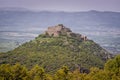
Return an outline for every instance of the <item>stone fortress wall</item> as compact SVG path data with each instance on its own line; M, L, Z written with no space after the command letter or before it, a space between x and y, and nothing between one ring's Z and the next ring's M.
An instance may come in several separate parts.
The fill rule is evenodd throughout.
M87 39L87 37L80 34L73 33L69 28L66 28L63 24L59 24L56 26L48 27L48 30L44 32L46 33L44 34L48 34L49 36L58 37L61 35L67 35L69 37L74 37L78 39L80 39L86 41Z

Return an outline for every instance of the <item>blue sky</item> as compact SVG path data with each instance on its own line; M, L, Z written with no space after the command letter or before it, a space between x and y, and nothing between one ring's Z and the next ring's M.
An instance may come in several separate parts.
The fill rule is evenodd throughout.
M0 0L0 8L3 7L18 7L27 8L31 10L39 11L42 10L57 11L71 11L69 12L78 11L85 11L92 10L107 11L111 11L120 12L120 0Z

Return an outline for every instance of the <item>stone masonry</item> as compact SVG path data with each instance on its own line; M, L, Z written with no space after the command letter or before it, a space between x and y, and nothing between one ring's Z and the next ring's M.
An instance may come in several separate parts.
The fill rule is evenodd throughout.
M56 26L48 27L48 30L44 32L46 33L44 34L48 34L49 36L58 37L61 35L67 35L68 37L72 37L82 40L86 41L87 39L87 37L80 34L73 33L69 28L66 28L63 24L59 24Z

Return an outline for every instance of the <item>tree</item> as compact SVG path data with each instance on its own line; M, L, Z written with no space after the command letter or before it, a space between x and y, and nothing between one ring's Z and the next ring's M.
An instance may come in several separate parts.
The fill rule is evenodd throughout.
M29 72L29 76L31 79L32 80L45 80L46 77L44 69L40 67L37 65L35 65Z
M105 65L105 70L108 71L115 73L116 75L120 75L120 55L116 56L115 58L108 61L107 62Z
M23 66L18 63L16 63L11 69L12 76L12 80L22 80L26 78L27 76L27 71L26 67Z
M1 65L0 66L0 80L12 80L11 67L11 65L7 64L3 64Z
M80 73L80 71L81 70L77 69L72 72L71 73L71 80L85 80L85 78L87 74L85 73Z
M69 71L68 67L64 66L56 72L55 76L55 80L70 80Z

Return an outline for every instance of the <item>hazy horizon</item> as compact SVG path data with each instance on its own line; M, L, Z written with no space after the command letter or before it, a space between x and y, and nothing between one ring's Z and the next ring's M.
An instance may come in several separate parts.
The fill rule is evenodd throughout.
M38 11L35 10L22 7L0 7L0 9L4 10L2 9L7 10L11 10L16 11L14 10L20 11L27 11L40 12L45 12L43 11L48 12L46 11L51 12L69 12L67 13L71 12L70 13L74 12L72 13L77 12L88 12L90 11L93 12L91 11L96 12L116 12L120 13L120 11L110 11L104 10L106 11L102 10L93 10L95 9L88 10L74 11L70 11L56 10L36 10ZM19 9L20 10L18 10L18 9Z

